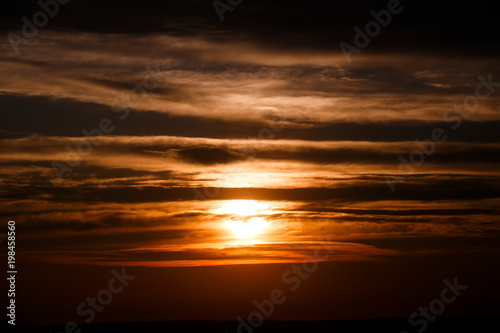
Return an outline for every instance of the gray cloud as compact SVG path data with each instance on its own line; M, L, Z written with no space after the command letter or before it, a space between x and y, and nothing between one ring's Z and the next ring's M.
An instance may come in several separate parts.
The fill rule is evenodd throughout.
M211 165L232 163L245 160L248 157L243 154L227 149L220 148L212 146L197 146L193 147L171 148L166 151L166 156L180 159L192 163L206 165Z

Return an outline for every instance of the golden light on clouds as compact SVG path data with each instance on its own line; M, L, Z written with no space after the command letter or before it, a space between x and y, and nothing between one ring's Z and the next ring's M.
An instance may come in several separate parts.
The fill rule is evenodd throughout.
M223 203L223 206L216 210L217 213L222 214L233 214L242 216L255 215L263 212L268 206L266 203L253 200L230 200Z
M456 132L449 126L450 139L436 147L431 160L404 174L401 190L393 194L387 184L387 175L398 174L399 155L406 157L418 147L414 140L443 125L443 112L475 91L477 75L487 76L494 68L482 58L459 59L440 54L428 60L414 54L387 54L358 56L351 64L344 63L343 55L323 48L312 53L263 48L253 40L238 44L186 35L152 34L139 38L134 34L106 35L83 33L69 35L49 31L35 43L26 44L18 58L0 55L2 92L6 121L2 122L0 151L2 198L16 202L3 212L27 225L24 237L47 238L45 248L52 249L52 242L67 250L90 251L95 244L127 251L131 262L162 262L154 265L208 265L266 260L284 261L310 255L303 245L330 234L337 241L356 241L364 252L373 253L362 241L373 238L385 249L384 239L403 237L486 235L499 231L497 220L498 201L492 196L498 183L498 152L500 145L493 129L500 118L498 94L491 93L469 120L478 122ZM106 113L117 130L101 138L90 154L82 155L84 161L59 183L51 165L52 161L64 162L68 157L68 146L74 149L88 141L81 130L92 130ZM130 95L136 85L140 85L149 67L162 76L164 82L128 108L135 120L121 121L111 108L115 99ZM97 263L116 259L103 251ZM197 194L201 188L218 195L201 197ZM83 50L73 48L75 39L87 47ZM31 249L41 250L38 242ZM141 48L136 53L129 45ZM172 248L155 249L164 245Z
M253 200L229 200L224 202L220 208L216 209L216 213L221 214L228 214L232 216L224 224L225 228L232 232L233 237L247 241L258 242L257 237L265 232L269 227L268 221L264 218L258 215L267 214L270 212L266 211L270 206L264 202L261 202Z
M231 220L225 223L226 228L232 231L236 237L241 238L251 238L256 236L262 233L266 230L268 226L268 222L264 218L258 217L254 217L245 221L241 220L235 221Z

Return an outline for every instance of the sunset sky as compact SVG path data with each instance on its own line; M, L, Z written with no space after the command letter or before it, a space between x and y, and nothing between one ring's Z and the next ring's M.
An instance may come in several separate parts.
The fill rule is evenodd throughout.
M498 315L500 297L498 260L500 252L500 83L498 11L486 0L448 5L427 1L401 1L401 13L392 15L391 23L348 61L339 47L341 41L355 46L355 26L362 28L373 18L369 11L387 9L387 1L246 1L226 12L222 23L211 1L70 1L37 34L14 51L7 36L10 31L22 36L23 16L30 18L41 8L33 1L18 1L5 5L1 15L0 72L0 201L3 224L12 219L17 223L19 278L20 322L26 324L63 324L69 320L82 321L74 311L79 303L106 286L113 268L124 267L137 278L94 321L99 322L187 319L233 319L251 312L253 299L265 299L274 288L288 288L280 277L293 265L313 256L319 246L329 254L297 291L291 292L272 319L347 319L405 317L440 294L443 280L457 278L470 287L461 299L447 309L445 315ZM418 165L402 167L400 156L408 162L417 148L429 152ZM477 96L479 90L483 97L475 107L463 106L468 96ZM435 137L436 129L445 142L419 144ZM83 133L98 130L104 135L88 139Z

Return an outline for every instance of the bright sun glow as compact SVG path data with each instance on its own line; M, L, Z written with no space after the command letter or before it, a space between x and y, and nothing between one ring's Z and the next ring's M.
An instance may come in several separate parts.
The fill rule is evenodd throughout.
M228 221L225 226L230 230L234 232L235 236L242 238L248 238L253 237L263 232L267 227L267 221L264 219L259 217L255 217L245 221L240 220L236 221Z
M252 200L230 200L225 202L223 206L216 211L217 213L222 214L233 214L242 216L255 215L259 213L258 212L268 207L265 203L259 202Z
M269 207L265 203L252 200L230 200L224 202L222 206L215 211L219 214L224 214L233 215L230 220L226 222L225 227L233 232L235 237L242 238L252 238L264 232L268 226L268 222L263 218L254 215L266 214L264 210Z

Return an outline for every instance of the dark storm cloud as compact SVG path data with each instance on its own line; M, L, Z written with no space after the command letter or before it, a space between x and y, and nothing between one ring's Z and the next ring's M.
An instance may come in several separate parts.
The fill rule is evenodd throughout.
M375 147L350 147L347 143L345 147L320 148L304 147L293 150L282 149L266 149L258 150L256 154L261 159L289 160L293 160L305 162L328 164L345 163L379 163L383 164L398 161L399 154L407 155L414 150L418 149L418 145L409 144L405 147L398 148L393 150L390 148L381 146ZM500 163L500 159L498 155L500 147L494 146L486 146L482 147L470 145L467 149L466 146L455 147L449 145L436 148L436 152L427 160L431 163Z
M124 251L116 250L103 251L97 250L64 251L64 250L47 253L40 251L40 256L44 257L48 254L56 258L59 257L77 260L86 260L93 263L116 261L137 262L151 262L158 261L168 265L170 261L182 260L191 261L195 264L200 261L210 260L214 264L224 264L224 260L235 260L242 259L250 261L256 259L278 260L289 259L292 252L295 258L301 258L310 256L315 247L310 244L296 243L294 244L259 244L246 247L244 254L240 252L242 248L241 246L236 247L228 246L221 251L214 248L196 249L191 249L179 248L174 250L170 247L162 249L158 247L154 248L130 249ZM368 257L381 255L386 256L390 256L397 253L386 250L380 250L371 246L346 242L342 243L338 242L327 246L336 250L333 255L338 259L364 251L363 255ZM30 258L30 253L26 251L25 255Z
M333 188L301 188L283 189L253 188L220 188L216 200L244 199L265 200L283 200L311 202L325 200L336 200L340 202L350 201L357 202L387 200L420 200L424 201L443 200L462 200L496 198L500 197L499 177L478 177L470 176L461 178L453 177L447 178L442 175L435 175L425 179L420 176L418 182L414 182L416 177L408 176L406 182L400 184L396 193L392 193L387 186L385 175L380 175L380 182L361 184L347 184ZM0 198L14 200L37 199L40 194L50 195L50 201L61 202L99 202L132 203L161 202L183 200L193 200L193 188L171 187L167 188L144 186L139 188L129 187L97 188L83 185L78 187L67 188L51 186L39 186L35 188L10 186L5 186ZM215 193L215 188L209 188L210 193Z
M86 220L68 217L72 214L83 213L86 211L67 210L68 219L64 221L55 221L38 216L42 214L33 214L29 217L24 217L23 220L27 224L23 226L23 231L27 234L37 234L63 232L67 232L82 233L103 230L103 228L108 230L115 229L117 233L119 228L137 228L144 227L144 219L137 216L127 216L126 214L117 212L109 213L103 212L98 219L93 219L89 222L90 216L86 216ZM147 227L152 228L160 226L173 225L173 220L162 218L147 218ZM62 209L57 211L44 211L43 215L60 212L64 212ZM22 213L17 211L17 214Z
M249 158L243 154L227 149L210 146L198 146L194 147L173 148L165 152L166 156L170 156L190 163L206 165L211 165L232 163L245 160L245 159Z
M110 107L97 104L79 102L63 99L56 100L45 97L24 97L2 95L0 99L0 107L3 111L0 115L1 127L0 138L17 138L36 133L45 135L77 137L82 136L82 130L96 128L102 118L116 119L116 128L112 134L140 136L163 135L193 137L246 139L250 136L255 138L261 129L275 124L265 119L258 121L236 121L208 118L202 116L177 116L160 112L132 111L126 121L120 121L117 113L113 113ZM388 142L422 140L428 138L434 128L450 129L452 123L436 122L410 121L406 120L363 123L349 122L330 123L300 120L295 123L291 117L285 125L285 130L274 133L274 139L333 140L366 141L384 141ZM500 142L499 121L464 121L459 131L447 131L450 137L449 141L464 142L469 141L492 142Z
M387 0L369 1L331 1L311 2L283 0L274 1L254 0L245 1L232 12L226 12L225 21L221 24L210 0L140 1L122 1L74 0L61 8L59 14L52 18L48 28L56 30L78 30L107 33L130 33L141 34L155 32L209 36L215 38L231 35L252 39L268 47L287 49L307 48L314 49L336 49L341 41L352 42L354 35L353 27L357 25L363 28L365 23L373 19L370 14L371 10L379 11L387 8ZM370 50L422 50L422 45L436 52L445 50L453 52L458 49L476 53L494 50L498 51L499 37L496 33L497 5L489 1L438 2L427 0L411 2L402 0L403 10L401 14L394 16L389 27L384 29L370 46ZM29 17L40 9L35 1L16 1L5 4L2 11L3 31L19 29L21 16Z
M354 209L338 208L319 206L321 205L315 206L315 204L310 204L298 207L295 210L302 211L312 211L331 212L344 214L367 215L396 216L406 216L410 217L415 216L424 216L447 215L466 215L493 214L497 215L500 214L500 210L488 209L476 209L472 208L458 209Z
M73 172L69 173L64 178L72 181L83 182L87 181L100 182L109 186L112 185L131 186L146 180L161 180L165 183L179 181L189 181L196 173L181 173L170 171L159 171L137 170L129 168L112 168L90 165L84 162ZM17 172L15 175L3 174L0 171L0 176L3 180L3 184L7 186L30 186L34 188L41 186L52 185L49 181L52 177L47 177L47 173L39 170L46 168L52 161L40 161L36 162L20 161L11 161L9 162L0 162L0 166L23 167L37 167L38 170L32 171Z
M147 243L162 242L182 238L193 233L193 229L161 230L125 230L121 231L116 229L112 232L104 233L92 232L94 233L84 232L81 230L77 233L61 233L61 228L56 228L57 235L44 234L40 234L40 237L36 237L26 238L24 250L28 253L32 252L36 253L46 250L51 250L55 251L60 250L82 251L88 253L101 250L106 251L112 249L122 249L132 247L139 247ZM126 258L127 256L126 252L118 252L113 255ZM67 227L65 231L76 231ZM28 229L26 232L37 231ZM81 222L77 225L81 226ZM31 234L36 236L36 233Z
M434 237L430 236L424 237L415 236L411 237L391 238L365 239L350 240L357 243L375 246L381 248L390 249L400 251L426 251L439 249L458 250L468 251L475 248L478 249L488 246L495 250L495 252L500 252L500 247L498 241L499 236L498 231L496 233L475 237L466 237L462 236L450 237Z

